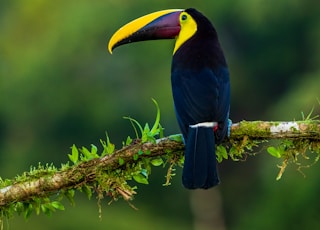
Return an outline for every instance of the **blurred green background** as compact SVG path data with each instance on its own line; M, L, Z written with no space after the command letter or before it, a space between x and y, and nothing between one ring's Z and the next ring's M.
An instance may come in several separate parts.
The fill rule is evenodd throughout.
M58 166L66 160L72 144L82 146L99 145L99 139L104 138L106 130L112 141L119 147L127 135L135 136L130 123L121 117L129 115L143 123L152 122L155 116L155 108L150 98L155 98L160 106L166 135L179 132L174 114L170 82L170 65L174 41L151 41L121 47L111 56L107 51L107 43L113 32L132 19L161 9L194 7L201 11L214 23L227 58L231 75L232 93L231 118L234 122L242 120L286 120L301 119L301 112L309 113L314 106L314 114L319 114L320 62L320 7L317 1L291 0L198 1L192 4L181 1L166 0L155 2L144 0L131 1L121 0L73 0L46 1L42 0L2 0L0 10L0 174L2 178L11 178L29 169L30 165L51 162ZM103 215L100 221L96 199L89 201L81 194L76 194L76 206L72 207L65 201L66 211L55 213L51 218L43 215L33 216L27 221L17 215L8 222L10 229L133 229L182 229L186 230L229 229L320 229L320 207L318 200L320 185L318 178L319 164L304 170L306 178L293 167L288 168L280 182L275 180L280 162L263 152L257 156L248 158L246 162L237 162L226 161L219 165L222 184L216 188L206 191L190 192L181 187L181 168L177 169L177 174L170 187L163 187L165 171L161 169L154 170L148 186L140 185L136 199L132 202L140 211L133 210L124 200L108 205L108 197L103 203Z

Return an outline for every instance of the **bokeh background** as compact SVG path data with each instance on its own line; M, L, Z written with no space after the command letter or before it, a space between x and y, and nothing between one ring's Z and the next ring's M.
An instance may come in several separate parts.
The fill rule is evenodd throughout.
M164 0L152 3L146 0L129 1L123 0L59 0L55 1L33 0L2 0L0 10L0 174L2 178L11 178L29 169L30 165L53 162L57 166L66 161L72 143L81 146L99 145L99 139L104 138L106 130L112 140L119 148L128 135L135 136L130 123L121 117L130 115L142 123L154 121L155 111L151 98L155 98L160 106L166 135L179 132L174 114L170 82L170 65L174 41L151 41L121 47L111 56L107 51L107 43L113 32L128 21L148 13L163 9L195 7L206 15L216 27L229 65L232 87L231 119L235 122L242 120L298 120L314 108L314 114L319 114L320 76L320 7L318 1L292 0L270 0L218 1L200 0L192 4L186 2ZM89 201L81 194L76 194L76 207L65 202L66 211L59 211L51 217L33 215L27 222L19 215L8 221L10 229L116 229L120 230L149 229L205 230L210 229L320 229L319 180L319 165L304 169L305 177L293 166L289 167L280 181L275 180L281 161L262 152L254 157L250 157L244 162L234 162L226 161L219 165L222 184L216 188L206 191L190 192L181 187L181 169L177 168L177 174L170 187L163 187L165 169L155 169L150 179L150 186L140 185L136 199L132 202L139 210L135 210L122 200L108 205L108 197L103 203L102 218L100 221L96 199Z

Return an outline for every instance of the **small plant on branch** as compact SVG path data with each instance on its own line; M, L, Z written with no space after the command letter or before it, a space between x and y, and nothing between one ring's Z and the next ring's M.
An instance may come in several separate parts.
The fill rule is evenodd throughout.
M100 140L101 145L100 149L93 144L89 148L72 146L68 162L57 167L52 164L39 164L35 167L31 167L29 172L25 172L13 179L0 179L0 220L3 227L3 219L12 217L16 213L27 218L33 213L50 215L57 210L64 210L63 199L67 199L73 205L76 191L85 193L89 199L96 196L101 211L101 200L109 197L110 203L121 198L128 202L133 207L131 201L137 193L138 184L148 184L152 168L161 166L167 168L166 178L164 185L170 185L171 178L175 175L175 166L183 166L183 157L184 145L180 134L164 137L163 128L160 124L160 110L157 102L153 100L157 110L155 121L151 128L148 123L143 126L136 120L129 117L124 117L131 122L136 135L134 139L128 136L122 144L122 148L117 150L106 134L105 140ZM229 158L234 161L245 160L247 156L257 154L257 147L263 146L271 156L282 159L277 179L280 179L289 163L293 163L298 166L299 171L316 163L320 156L320 121L309 115L301 121L288 122L242 121L232 125L230 136L223 144L217 147L217 158L218 162ZM306 165L301 163L307 161Z

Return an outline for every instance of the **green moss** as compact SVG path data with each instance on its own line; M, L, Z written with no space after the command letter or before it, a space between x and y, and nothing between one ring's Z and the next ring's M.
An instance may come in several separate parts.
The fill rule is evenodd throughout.
M260 121L254 121L250 122L246 121L241 121L239 125L240 125L240 128L232 131L232 136L235 137L236 140L237 136L242 137L247 135L247 136L260 138L262 139L270 136L270 131L269 126L263 126L264 123Z
M29 172L26 172L12 180L4 180L0 178L0 188L16 184L27 182L33 182L40 179L45 182L44 184L54 183L52 176L56 174L64 174L64 184L69 185L61 190L53 193L43 188L43 193L38 194L37 197L29 197L25 200L16 200L11 203L0 206L0 222L4 218L12 217L15 212L27 218L33 213L50 215L57 210L65 210L61 202L64 198L74 205L75 190L85 193L89 200L95 193L98 200L99 211L101 210L100 201L108 196L113 201L120 199L130 202L136 193L138 184L148 184L148 178L151 173L151 168L157 166L168 167L165 185L169 185L175 169L175 165L181 165L183 154L174 154L168 153L164 158L157 156L152 159L150 150L141 146L146 142L155 144L157 138L163 138L163 129L160 123L160 109L154 100L157 109L157 113L155 121L151 129L147 123L143 128L137 121L131 118L129 119L132 124L135 124L134 129L140 131L139 139L133 141L129 136L123 144L123 151L118 152L114 158L118 160L110 164L110 168L104 167L96 167L98 161L111 158L115 152L115 146L111 142L107 134L105 140L100 140L102 147L102 151L92 144L90 148L83 147L79 148L74 145L71 148L71 152L68 156L73 165L68 162L61 165L60 169L51 164L43 165L39 163L37 167L31 167ZM126 153L126 149L130 147L133 143L138 147L137 151L131 155ZM129 185L128 181L135 181L136 185ZM163 151L170 152L168 149Z
M47 187L53 175L63 174L66 186L58 191L49 192L45 186L42 192L36 197L30 197L20 200L16 199L10 203L0 206L0 214L2 219L11 217L16 213L27 218L33 213L50 215L57 210L65 210L62 202L64 198L74 205L75 191L84 192L90 200L93 195L97 196L99 210L101 210L101 201L108 196L110 202L122 199L126 201L132 206L131 202L137 191L138 184L147 184L153 167L167 167L166 180L163 185L170 185L170 181L175 174L175 166L183 166L184 159L181 135L173 135L168 138L171 142L164 150L165 155L160 156L151 151L157 151L157 140L163 137L163 129L160 123L160 109L154 100L157 109L157 113L155 121L151 129L147 123L144 127L136 120L129 118L138 138L134 140L129 137L123 142L123 148L115 153L115 146L106 134L106 140L100 140L102 150L92 144L90 148L71 146L71 152L68 156L71 162L63 163L59 169L52 164L39 165L30 168L29 172L25 172L11 180L0 178L0 189L12 185L27 182L33 182L40 179ZM224 159L230 159L234 161L245 160L248 155L255 155L261 151L261 145L264 144L271 155L281 160L280 171L276 179L280 179L289 163L296 165L298 170L303 174L303 169L311 166L319 161L320 155L320 141L318 135L319 121L310 120L298 122L299 126L315 134L314 138L290 138L270 143L270 125L274 126L281 124L277 122L265 122L257 121L251 122L243 121L239 123L240 128L232 129L232 137L225 143L217 147L217 159L220 163ZM179 143L179 150L172 151L172 143ZM109 159L114 159L105 165L96 163ZM149 146L155 146L155 150L150 151ZM134 148L127 152L132 146ZM299 131L293 128L294 132Z

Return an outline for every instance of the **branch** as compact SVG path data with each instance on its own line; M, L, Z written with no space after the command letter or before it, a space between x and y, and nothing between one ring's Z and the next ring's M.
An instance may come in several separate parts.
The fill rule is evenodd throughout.
M51 165L41 166L34 168L13 180L0 180L0 209L2 216L9 217L15 212L23 213L27 218L33 210L38 214L42 212L49 214L57 209L64 209L60 202L63 197L67 197L72 203L75 189L86 193L89 198L95 193L100 201L106 195L115 200L121 197L128 201L132 199L136 188L128 185L127 181L134 180L139 183L148 184L148 176L151 172L151 166L168 166L166 186L170 184L170 180L175 166L182 165L184 146L179 135L170 136L156 140L151 138L163 130L157 123L158 130L145 128L149 131L145 141L151 140L151 142L144 142L140 140L133 141L129 138L126 145L121 149L115 151L107 136L107 142L101 141L104 151L98 156L96 147L92 146L91 151L83 147L80 151L74 146L69 157L74 165L65 164L58 169ZM285 166L290 158L295 159L300 152L304 158L307 149L317 153L316 162L320 155L320 120L308 120L306 121L287 122L243 121L232 125L230 136L223 145L217 147L217 161L230 157L234 160L241 158L256 146L271 139L281 140L277 147L271 147L268 151L271 155L284 158ZM58 198L52 199L53 194L59 194Z
M320 140L320 120L304 120L306 121L282 122L256 121L248 122L249 121L244 121L232 125L230 139L241 139L245 136L254 139L303 139L316 140Z
M26 201L31 198L47 196L62 190L75 189L94 183L101 175L101 171L110 172L115 171L118 169L124 170L125 166L138 162L143 158L153 158L164 155L169 151L172 151L172 154L179 154L184 148L183 144L175 141L171 141L168 137L156 144L150 143L142 143L138 141L135 143L116 151L111 155L107 155L100 158L95 158L55 172L48 175L44 175L34 181L31 175L25 182L19 183L14 183L14 184L0 189L0 207L13 202ZM149 152L148 154L140 154L136 160L135 156L139 151L144 153ZM110 186L112 187L112 181Z

